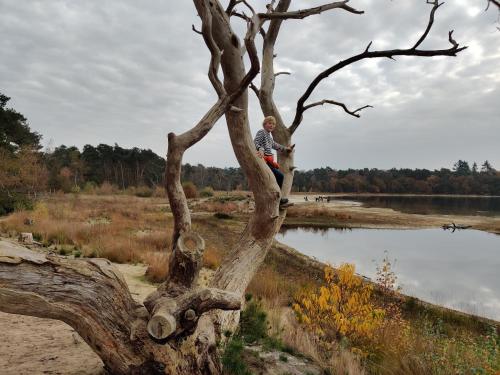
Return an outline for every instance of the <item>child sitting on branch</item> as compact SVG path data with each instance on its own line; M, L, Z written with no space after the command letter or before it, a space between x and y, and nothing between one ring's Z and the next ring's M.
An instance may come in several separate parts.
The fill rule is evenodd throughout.
M281 190L282 187L284 176L280 170L280 166L274 159L272 149L282 152L286 152L289 153L293 151L294 145L285 146L281 145L274 141L271 134L276 125L276 119L272 116L266 116L263 121L263 128L258 131L255 137L254 141L257 151L257 155L264 160L271 170ZM280 207L290 206L288 198L280 198Z

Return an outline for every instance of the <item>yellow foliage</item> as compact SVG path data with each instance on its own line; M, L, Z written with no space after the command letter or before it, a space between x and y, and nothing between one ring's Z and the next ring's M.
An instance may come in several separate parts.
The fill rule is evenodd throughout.
M382 309L377 309L371 301L373 287L365 283L355 273L355 267L351 264L343 264L337 269L327 266L324 271L325 285L314 291L303 291L296 296L296 303L292 306L300 321L315 333L323 337L334 336L344 336L353 339L369 339L373 337L374 333L382 324L384 313Z

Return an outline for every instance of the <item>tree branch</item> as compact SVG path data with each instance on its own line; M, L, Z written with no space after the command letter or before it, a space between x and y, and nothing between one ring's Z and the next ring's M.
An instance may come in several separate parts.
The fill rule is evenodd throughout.
M434 15L436 11L443 3L438 3L438 0L432 0L434 5L430 13L429 21L427 26L426 29L423 34L420 38L412 48L415 49L424 41L433 25L434 21Z
M196 29L194 24L192 24L192 30L196 33L202 35L204 34L200 31L199 31Z
M276 77L280 75L291 75L291 73L286 71L284 71L280 72L274 73L274 77Z
M490 4L492 4L492 3L498 7L500 10L500 1L498 0L487 0L487 5L485 10L486 12L489 8Z
M371 42L362 53L358 54L336 64L320 73L311 83L306 90L297 103L296 112L292 125L289 127L289 131L293 134L302 121L306 100L310 97L314 90L322 80L328 77L332 74L345 67L358 61L368 58L377 58L382 57L394 59L394 56L418 56L422 57L443 56L455 56L460 52L467 48L466 46L460 48L458 43L452 37L453 31L450 31L448 39L452 47L447 49L435 50L420 50L413 47L406 49L400 49L376 51L369 51ZM430 21L423 36L427 36L433 21L433 14L429 20ZM441 5L433 1L434 5L431 14ZM421 37L415 46L418 46L425 38Z
M304 9L295 11L283 12L276 11L265 13L258 14L264 19L280 19L284 20L289 19L302 19L312 15L320 14L321 13L333 9L342 9L355 14L363 14L365 11L359 11L347 5L349 0L345 0L343 1L335 2L311 8Z
M232 16L236 16L236 17L244 20L248 22L251 18L242 13L239 13L235 11L234 10L231 14ZM265 38L266 34L265 30L261 27L260 26L259 32L262 37Z
M199 9L199 15L202 20L202 34L206 44L211 54L211 58L209 67L208 76L219 98L226 94L225 88L219 79L217 73L220 66L221 58L221 52L213 38L212 31L212 15L209 6L208 1L203 1Z
M309 104L309 105L304 106L304 111L305 111L313 107L326 104L330 104L339 106L343 108L345 112L355 117L359 118L361 116L356 112L358 112L366 108L372 108L374 107L370 105L366 105L357 109L353 111L350 111L344 103L341 103L336 101L330 100L326 100L326 99L321 101Z

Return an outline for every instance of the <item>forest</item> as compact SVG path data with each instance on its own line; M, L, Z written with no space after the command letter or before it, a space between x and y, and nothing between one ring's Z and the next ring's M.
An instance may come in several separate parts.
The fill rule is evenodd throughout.
M11 108L6 108L10 97L0 94L0 190L1 212L12 212L16 205L29 205L29 197L33 197L42 192L92 192L101 185L110 186L114 191L132 189L133 194L138 192L132 188L141 188L139 195L150 196L155 188L164 186L165 159L149 149L124 148L116 144L85 145L82 150L74 146L63 145L42 150L41 135L31 130L25 116ZM500 174L487 160L480 164L459 160L449 169L444 167L439 170L396 168L385 170L371 168L343 170L327 167L295 171L292 191L300 192L351 193L426 194L457 194L500 195ZM223 168L184 164L182 168L182 182L192 182L198 190L209 186L216 191L248 190L246 178L240 168L229 167Z

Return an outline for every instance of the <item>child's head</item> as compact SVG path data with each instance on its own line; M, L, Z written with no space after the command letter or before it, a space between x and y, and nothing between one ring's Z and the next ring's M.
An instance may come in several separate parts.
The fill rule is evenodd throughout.
M276 125L276 120L274 116L268 116L264 118L263 122L263 126L266 131L271 132L273 131Z

